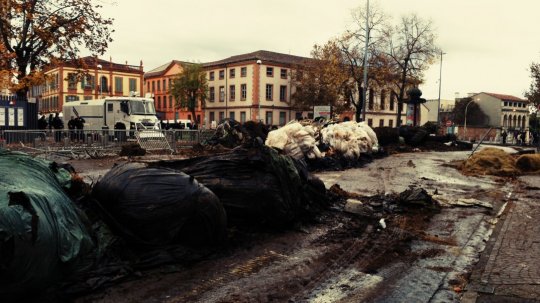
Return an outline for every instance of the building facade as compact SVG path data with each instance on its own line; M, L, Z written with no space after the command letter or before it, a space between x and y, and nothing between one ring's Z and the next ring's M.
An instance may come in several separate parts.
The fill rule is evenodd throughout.
M182 72L183 65L188 63L176 60L173 60L148 72L144 76L145 90L148 96L154 98L155 106L158 117L161 120L173 121L182 120L197 120L199 125L204 119L204 112L202 109L200 101L197 105L195 113L196 117L192 117L192 113L186 109L177 108L173 97L170 93L170 88L175 77Z
M270 126L282 126L302 115L294 110L291 103L291 97L294 92L291 82L291 77L294 67L309 58L266 51L256 51L256 52L234 56L223 60L203 64L207 74L209 90L205 106L205 119L204 123L206 127L211 127L227 117L241 122L252 121L260 121Z
M46 81L43 85L32 87L29 92L30 96L39 100L39 112L46 113L61 112L64 102L95 99L102 98L109 96L143 96L143 78L144 74L143 69L142 62L137 66L125 64L113 63L112 59L108 61L89 56L80 59L83 63L83 67L67 62L45 68Z
M472 102L476 102L482 110L488 117L489 120L488 125L497 128L503 128L509 130L526 130L529 126L529 111L528 107L530 101L509 95L482 92L471 96Z

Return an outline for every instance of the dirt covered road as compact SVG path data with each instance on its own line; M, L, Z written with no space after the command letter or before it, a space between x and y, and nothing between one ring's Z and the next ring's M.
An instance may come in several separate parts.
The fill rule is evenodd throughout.
M251 232L232 230L229 244L200 262L170 265L136 273L127 281L79 298L75 302L455 302L459 300L471 269L493 228L499 208L512 197L512 193L518 184L505 179L493 177L468 177L461 174L449 164L454 160L465 159L469 154L465 152L399 154L376 160L365 167L343 171L317 173L328 188L337 183L342 189L364 196L380 196L402 192L411 187L422 188L443 206L438 212L419 208L390 211L362 211L381 209L386 200L371 200L360 197L347 203L339 203L310 222L297 225L292 230L277 232ZM74 162L74 166L84 176L95 178L106 172L107 162L98 167Z

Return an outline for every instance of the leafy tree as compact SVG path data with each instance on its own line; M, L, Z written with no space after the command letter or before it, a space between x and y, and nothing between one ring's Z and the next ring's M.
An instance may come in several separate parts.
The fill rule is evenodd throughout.
M296 107L303 110L308 110L317 105L329 105L333 106L334 111L338 113L345 108L349 108L348 99L341 98L349 88L349 80L340 50L336 40L330 40L323 46L315 45L311 53L313 60L308 60L297 66L296 71L297 75L293 79L296 90L293 96Z
M540 65L539 63L535 63L533 62L530 67L530 77L532 78L532 82L530 85L529 89L525 94L526 98L537 107L540 105Z
M387 55L390 60L392 67L392 74L394 78L392 82L392 92L396 96L399 103L403 103L406 92L411 86L416 86L422 82L424 72L433 62L439 50L435 43L436 35L433 29L432 22L424 20L414 14L402 17L400 24L395 27L393 31L389 33L389 51ZM397 121L399 127L400 124L402 107L398 105Z
M57 62L56 60L77 60L81 45L94 54L103 54L111 40L110 34L114 31L109 28L112 24L112 19L104 18L97 12L102 7L91 0L0 0L0 69L17 72L18 84L14 88L19 95L25 95L31 85L44 81L43 75L40 71L44 65Z
M455 106L452 112L453 118L453 122L462 126L465 122L465 110L467 110L466 117L467 125L472 126L486 126L489 122L488 117L482 110L479 105L475 102L473 102L473 99L469 97L456 101Z
M199 122L195 119L196 115L195 113L198 100L203 108L207 97L208 86L205 72L204 71L202 65L198 64L185 64L181 73L178 74L173 81L169 92L175 99L175 108L186 108L193 115L195 122L195 126Z

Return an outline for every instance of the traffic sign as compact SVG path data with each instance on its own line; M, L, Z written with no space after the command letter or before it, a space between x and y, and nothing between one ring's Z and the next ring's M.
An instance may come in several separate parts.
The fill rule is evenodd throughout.
M452 126L452 121L451 120L447 120L446 122L446 126L448 127Z

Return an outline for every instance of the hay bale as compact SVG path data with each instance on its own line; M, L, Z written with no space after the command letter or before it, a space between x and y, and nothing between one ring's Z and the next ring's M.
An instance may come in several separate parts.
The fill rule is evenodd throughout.
M464 174L471 175L486 175L509 176L514 176L519 174L520 172L516 167L516 161L513 156L500 149L494 148L487 148L476 153L461 165L460 169Z
M516 161L516 166L521 172L532 173L540 173L540 154L524 154L520 156L519 156Z

